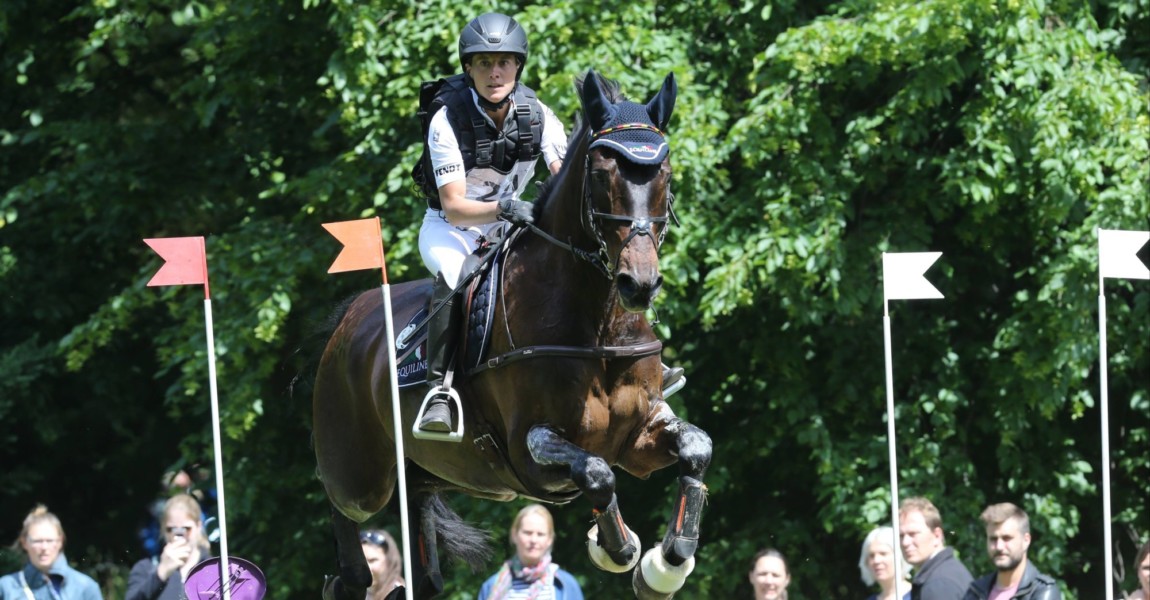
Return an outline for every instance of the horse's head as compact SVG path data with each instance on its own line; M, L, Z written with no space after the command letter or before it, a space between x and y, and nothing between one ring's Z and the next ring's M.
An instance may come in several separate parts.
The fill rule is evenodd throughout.
M590 142L586 159L583 219L584 228L598 243L604 272L614 280L620 304L628 312L642 312L650 307L663 282L658 265L659 248L669 224L671 167L665 130L673 111L677 90L673 74L667 76L660 91L645 105L623 100L612 85L606 92L599 77L589 70L580 90L586 123L590 131Z

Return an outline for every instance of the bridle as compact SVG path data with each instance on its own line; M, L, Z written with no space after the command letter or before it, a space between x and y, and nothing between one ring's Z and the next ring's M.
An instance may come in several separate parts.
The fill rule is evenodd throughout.
M674 197L668 183L666 195L668 216L639 218L596 211L593 207L590 180L590 150L584 158L584 168L581 219L583 230L597 241L599 251L590 251L575 247L569 239L565 242L556 238L532 223L525 224L530 231L552 244L569 251L577 258L588 262L609 280L614 280L622 253L636 236L654 236L652 224L680 224L673 210ZM469 378L485 371L530 358L551 357L567 357L602 360L621 358L638 358L660 354L663 344L658 340L621 346L600 346L590 347L555 345L539 345L516 348L511 333L506 304L503 294L507 284L500 284L500 300L503 305L504 325L507 329L507 338L513 349L483 362L467 372ZM611 259L601 227L604 222L630 223L630 229L615 260ZM604 130L589 136L591 141L609 132L627 128L646 128L664 134L649 124L633 123ZM668 226L664 226L654 241L656 253L660 250Z
M582 199L581 222L584 232L597 241L598 251L588 251L575 247L570 241L564 242L555 238L533 224L527 224L531 231L552 243L572 252L575 257L587 261L609 280L614 279L623 253L631 241L637 236L648 236L655 237L651 227L656 224L664 224L654 242L656 254L659 252L668 228L666 225L671 219L676 225L680 224L673 210L674 197L668 183L667 192L667 210L669 216L653 217L636 217L596 211L594 207L590 182L590 151L584 158L583 194ZM630 224L630 229L622 244L616 257L612 260L602 228L603 221ZM590 135L591 141L609 133L630 129L645 129L654 131L662 136L666 135L653 125L642 123L628 123L599 131Z

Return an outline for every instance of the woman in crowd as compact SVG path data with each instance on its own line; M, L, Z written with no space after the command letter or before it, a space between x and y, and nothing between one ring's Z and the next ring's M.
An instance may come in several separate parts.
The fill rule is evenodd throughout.
M1130 600L1150 600L1150 540L1147 540L1140 548L1134 563L1140 588L1130 596Z
M403 561L396 543L390 534L381 529L371 529L360 532L361 545L370 570L372 575L373 583L367 591L366 600L383 600L398 586L404 586L403 571Z
M144 558L135 564L130 572L125 600L178 600L185 597L184 583L193 567L203 560L210 557L210 549L203 532L202 511L200 505L193 496L186 494L176 494L165 503L161 519L162 533L165 545L158 558Z
M539 504L530 504L519 511L513 522L510 533L510 540L516 550L515 556L505 562L498 572L485 581L479 593L478 600L502 600L534 598L552 598L556 600L583 600L581 589L571 574L560 568L551 560L551 549L555 538L553 519L548 510Z
M754 591L754 600L786 600L790 578L789 569L785 558L777 549L767 548L758 552L752 560L749 575L749 579Z
M900 555L902 571L896 574L893 545L895 537L892 527L877 527L869 533L862 544L859 566L862 581L869 586L879 584L881 592L871 595L867 600L895 600L896 591L895 586L897 579L899 590L903 592L902 600L911 600L911 584L908 578L910 566Z
M102 595L98 585L92 578L73 569L69 566L63 552L65 536L60 520L43 505L39 505L24 519L22 531L14 547L20 547L27 555L27 561L22 570L0 578L0 600L102 600Z

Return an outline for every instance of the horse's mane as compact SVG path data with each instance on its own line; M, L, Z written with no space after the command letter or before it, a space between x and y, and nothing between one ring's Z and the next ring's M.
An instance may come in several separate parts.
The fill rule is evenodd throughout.
M537 198L534 204L533 214L536 219L540 219L550 198L571 167L576 149L581 147L585 153L587 139L591 132L581 109L576 113L572 132L568 139L568 155L564 158L562 168L557 174L550 176L541 184ZM618 82L595 73L596 78L607 99L613 103L627 100L626 96L622 93ZM575 87L581 99L583 86L585 82L585 75L580 75L575 78Z

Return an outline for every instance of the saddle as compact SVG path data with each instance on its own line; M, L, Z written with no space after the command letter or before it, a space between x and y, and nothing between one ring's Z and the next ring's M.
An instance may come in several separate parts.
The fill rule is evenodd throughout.
M465 288L460 292L464 308L461 320L460 362L456 369L458 374L466 373L481 363L489 349L492 326L503 263L507 255L508 243L503 243L502 230L499 235L481 246L464 263L462 271ZM418 310L409 315L396 314L397 320L406 323L396 337L398 384L400 388L426 385L427 362L426 357L427 325L431 309L428 305L431 293L431 283L420 289L419 297L425 300L414 305Z

